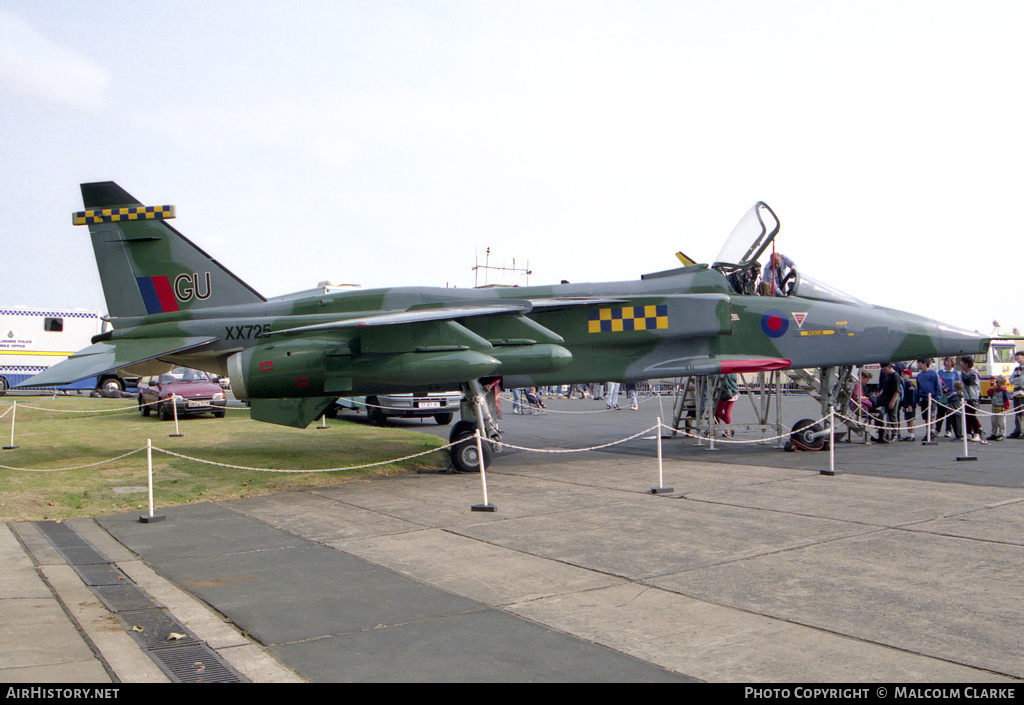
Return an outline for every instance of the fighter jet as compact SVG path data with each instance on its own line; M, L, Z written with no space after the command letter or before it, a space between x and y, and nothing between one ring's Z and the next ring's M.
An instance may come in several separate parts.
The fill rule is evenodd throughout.
M741 220L714 261L645 275L638 280L489 289L407 287L346 291L302 297L266 299L169 225L174 206L145 206L113 182L81 184L85 210L73 215L73 223L89 227L112 329L92 339L93 344L19 386L36 387L65 384L115 370L131 375L157 374L177 364L229 376L235 396L250 403L252 419L303 428L319 417L338 396L463 389L462 418L451 431L453 465L460 470L479 470L474 430L495 441L500 436L482 390L498 378L505 388L853 365L869 362L976 353L987 348L988 339L923 317L862 302L799 272L783 285L786 296L760 296L751 290L758 264L780 229L779 219L760 201Z

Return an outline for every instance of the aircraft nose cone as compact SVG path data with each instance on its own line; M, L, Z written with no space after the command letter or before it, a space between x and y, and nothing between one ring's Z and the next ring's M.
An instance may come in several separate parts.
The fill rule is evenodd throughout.
M927 351L913 355L900 355L898 350L893 359L910 359L926 355L941 357L978 354L987 350L990 339L976 332L968 331L933 319L917 318L908 322L905 345Z

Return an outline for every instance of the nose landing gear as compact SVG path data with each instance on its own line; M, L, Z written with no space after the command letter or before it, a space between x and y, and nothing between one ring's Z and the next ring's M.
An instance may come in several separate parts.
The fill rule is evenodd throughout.
M475 473L480 471L482 451L482 460L485 467L489 466L495 450L495 444L500 443L501 432L498 427L494 396L496 392L491 388L485 391L479 380L473 380L460 385L463 396L461 407L462 420L453 425L448 441L455 444L450 450L450 459L453 467L457 472L468 473ZM483 439L480 453L477 449L475 434L476 429L480 429Z

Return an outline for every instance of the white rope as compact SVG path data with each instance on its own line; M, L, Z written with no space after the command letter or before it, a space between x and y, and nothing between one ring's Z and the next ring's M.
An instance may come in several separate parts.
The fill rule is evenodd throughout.
M792 431L788 431L784 433L776 436L769 436L756 439L749 439L747 440L715 436L714 443L750 444L761 443L785 438L789 438L792 434ZM668 429L678 434L699 440L704 439L709 437L699 433L694 434L681 429L675 429L663 424L664 428ZM814 421L810 425L824 422L828 417L823 417ZM711 428L717 427L717 425L713 425Z
M228 468L260 472L272 472L294 474L335 472L349 470L362 469L398 463L407 460L423 456L450 448L456 444L449 444L408 456L371 463L350 466L320 469L287 469L261 468L223 463L189 456L153 446L152 450L161 452L175 457L205 464Z
M870 415L863 420L857 420L836 411L836 416L845 421L865 426L870 425L874 426L873 421L882 421L878 417ZM900 422L906 420L894 415L894 420L897 430L904 428L909 431L928 428L929 423L925 421L917 425L908 425L901 427ZM949 413L933 420L931 426L936 427L948 418L958 416L960 412L960 408L949 410ZM974 407L975 415L993 416L999 414L1009 415L1013 413L1012 409L1006 412L985 413ZM898 410L893 410L895 415L899 413Z
M69 471L95 467L100 465L117 461L145 450L145 448L141 448L127 452L122 455L112 458L85 465L63 468L43 469L11 467L13 466L0 465L0 468L10 470L26 472L45 472L43 473Z
M291 474L336 472L363 469L399 463L449 449L466 439L406 456L370 463L322 469L297 469L263 468L225 463L190 456L153 446L152 449L177 458L220 467L259 472L270 472ZM555 449L532 448L508 443L488 438L484 439L497 449L508 448L529 452L560 454L594 451L628 442L653 431L660 433L662 429L701 441L705 436L659 423L622 439L583 448ZM146 449L140 448L115 457L88 464L65 468L37 469L0 465L0 469L28 472L59 472L89 468L117 461ZM777 435L752 439L715 438L715 443L748 444L763 443L791 437L792 431ZM860 420L835 412L835 418L865 426L872 419ZM811 421L810 425L823 424L829 417L824 417ZM959 410L954 410L937 421L957 414Z
M519 446L503 442L494 441L493 439L484 439L495 445L520 450L533 452L557 454L562 453L586 452L614 446L637 438L646 433L660 428L656 425L651 427L623 439L599 445L584 448L566 449L542 449Z
M82 410L60 409L53 409L41 407L37 407L25 404L20 405L20 408L46 412L80 414L95 414L135 412L141 407L146 406L150 406L158 404L160 400L144 404L136 404L126 407L118 407L111 409L98 409Z
M77 414L91 414L96 415L125 413L125 414L138 412L143 407L159 405L162 401L166 402L169 400L158 400L152 402L144 403L139 403L126 407L118 407L111 409L93 409L87 410L55 409L33 406L22 403L18 408L44 412ZM225 411L249 411L249 407L233 407L227 406L219 407L209 404L210 410ZM8 412L4 412L0 417L1 418L7 414L13 407L9 407Z

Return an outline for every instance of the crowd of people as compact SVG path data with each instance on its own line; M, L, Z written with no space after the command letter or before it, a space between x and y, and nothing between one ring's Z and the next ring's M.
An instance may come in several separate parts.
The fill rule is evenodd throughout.
M1024 350L1016 354L1017 366L1009 379L1001 375L996 377L988 393L991 403L991 432L986 438L978 415L982 399L981 380L971 356L943 358L941 370L933 369L934 361L930 358L919 358L916 362L918 373L915 380L912 369L900 363L888 362L882 364L876 394L864 393L872 374L863 370L854 390L851 405L870 417L877 434L872 440L877 443L915 440L914 427L930 430L933 438L945 437L962 440L965 432L969 441L983 443L1021 438L1024 431ZM1014 430L1007 435L1007 416L1014 416ZM915 422L919 412L922 422Z
M916 378L913 368L898 362L883 362L877 384L872 384L871 372L862 370L852 392L851 410L867 418L875 433L869 440L879 444L916 440L918 431L933 438L947 438L963 441L965 432L969 441L981 443L1024 438L1024 350L1015 353L1017 365L1010 377L997 376L987 394L990 400L991 433L985 436L979 414L982 398L981 380L971 356L943 358L940 369L932 358L916 359ZM523 414L546 410L543 396L603 400L607 410L620 410L619 395L624 392L631 410L638 410L638 389L635 383L606 382L541 388L513 389L513 414ZM739 396L738 375L728 374L722 378L715 401L715 421L724 425L732 424L732 409ZM1008 433L1008 419L1012 415L1014 428ZM726 429L722 435L731 436L734 432ZM867 394L869 386L873 388L873 394Z

